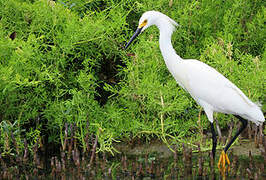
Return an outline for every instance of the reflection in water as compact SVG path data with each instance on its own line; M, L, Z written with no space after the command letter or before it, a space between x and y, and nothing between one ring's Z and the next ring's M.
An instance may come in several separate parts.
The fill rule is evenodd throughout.
M165 158L158 158L160 155L153 152L145 155L133 155L119 154L114 157L103 154L94 154L93 161L91 156L84 155L77 150L72 150L71 156L65 153L61 153L60 157L52 157L50 161L38 160L40 165L36 166L32 164L26 164L22 162L11 162L7 163L7 160L1 157L1 170L2 168L0 179L13 179L17 178L30 179L34 178L41 179L115 179L224 179L223 176L227 179L259 179L266 178L265 167L265 159L263 159L261 155L253 156L250 152L248 157L229 154L232 161L231 165L221 174L217 167L217 160L214 162L210 153L202 153L198 145L198 153L192 153L192 149L184 146L183 149L183 153L173 153L171 157Z
M85 141L86 145L85 149L79 149L78 142L75 138L75 126L66 124L64 142L61 148L50 148L49 145L40 147L37 140L32 150L30 150L26 140L24 142L24 152L20 152L17 146L16 139L12 138L13 144L16 149L16 155L5 156L0 152L0 179L147 179L226 179L262 179L266 179L266 173L265 169L266 159L266 139L263 134L259 135L257 130L253 131L248 127L248 136L251 141L246 142L242 141L240 146L234 146L230 151L228 155L232 163L220 172L217 166L218 160L213 159L212 152L205 149L202 151L200 145L193 145L193 149L184 145L180 148L182 152L171 152L166 145L160 142L152 141L148 143L144 143L140 139L139 143L126 143L128 144L119 143L114 147L123 154L118 153L114 156L104 153L96 153L98 142L97 136L86 134ZM204 140L202 146L209 147ZM31 158L29 151L34 154ZM42 147L48 148L42 151Z

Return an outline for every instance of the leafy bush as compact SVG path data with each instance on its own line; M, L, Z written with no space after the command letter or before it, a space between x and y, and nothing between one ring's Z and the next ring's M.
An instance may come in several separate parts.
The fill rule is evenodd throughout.
M137 42L126 51L122 48L124 44L130 37L137 26L138 20L142 13L151 9L160 11L170 16L180 24L173 36L172 41L176 50L182 57L199 59L215 68L227 77L239 87L254 101L260 101L263 105L265 100L264 89L265 45L264 20L266 11L262 1L247 1L243 0L227 1L219 0L215 1L201 0L171 2L162 0L154 2L145 0L137 1L97 1L72 0L55 2L43 0L38 1L0 0L0 57L1 61L0 66L0 114L1 120L0 125L1 131L0 138L0 152L12 154L11 133L15 136L22 152L25 137L32 147L38 140L44 144L63 145L64 138L63 134L65 123L76 124L77 128L76 136L81 147L85 146L85 133L98 134L100 144L99 151L113 151L112 142L122 139L129 139L133 137L148 137L156 136L165 141L170 138L172 142L183 142L182 138L186 135L195 136L198 131L198 122L199 107L189 95L177 85L166 68L158 46L158 30L154 27L149 29L138 38ZM226 125L228 116L219 115L222 126ZM202 116L203 128L208 128L209 124L205 116ZM13 41L10 34L17 34ZM133 53L135 56L128 56L127 53Z

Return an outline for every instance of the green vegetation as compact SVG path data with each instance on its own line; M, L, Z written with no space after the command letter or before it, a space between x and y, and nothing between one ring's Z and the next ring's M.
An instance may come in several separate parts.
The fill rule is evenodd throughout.
M184 136L200 140L199 133L204 129L209 129L209 123L203 112L199 123L199 117L200 108L190 96L178 86L166 68L158 46L158 31L154 26L141 35L135 43L125 52L122 47L132 34L137 26L138 20L142 13L148 10L158 10L168 15L180 24L173 36L172 41L177 52L181 57L198 59L214 67L232 81L251 99L265 104L265 60L266 56L265 41L265 21L266 9L264 0L236 0L228 1L218 0L214 1L204 0L177 1L161 0L157 1L143 0L136 1L130 0L93 0L89 1L77 0L59 0L55 3L47 0L0 0L0 143L0 152L2 156L23 152L25 138L31 150L35 143L39 141L39 145L58 147L63 146L64 140L65 123L76 125L75 135L78 140L78 145L85 150L86 144L85 138L87 134L97 135L99 143L98 151L114 151L113 143L121 140L125 141L135 138L158 138L171 144L184 142ZM219 114L218 117L221 127L225 127L231 117ZM17 145L13 144L12 136L16 140Z

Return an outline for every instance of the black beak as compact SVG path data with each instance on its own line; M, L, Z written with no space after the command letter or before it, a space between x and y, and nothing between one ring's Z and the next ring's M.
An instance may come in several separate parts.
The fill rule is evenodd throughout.
M139 34L140 34L143 27L139 28L138 28L130 39L128 43L126 45L124 49L128 49L127 48Z

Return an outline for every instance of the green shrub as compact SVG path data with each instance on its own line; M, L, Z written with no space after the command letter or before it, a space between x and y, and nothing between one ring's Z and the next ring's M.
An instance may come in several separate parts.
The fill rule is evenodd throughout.
M158 46L159 31L154 27L149 29L139 37L129 50L124 51L122 47L136 29L138 21L142 13L148 10L158 10L168 15L180 24L173 36L172 41L177 53L182 57L199 59L215 68L231 80L251 99L265 104L264 81L265 54L264 31L265 8L262 1L249 1L245 0L225 1L220 0L214 1L203 0L199 1L174 1L169 7L169 1L162 0L154 2L145 0L137 1L99 1L65 0L54 2L43 0L38 1L0 0L0 71L1 75L0 82L0 130L0 152L8 154L14 154L15 148L10 137L12 132L22 152L25 137L31 147L39 140L44 144L63 145L65 123L76 125L77 129L75 136L79 139L79 145L85 149L85 135L89 133L99 136L99 151L114 151L112 143L118 140L126 140L136 137L142 137L149 138L154 136L165 141L170 139L171 143L183 142L184 136L195 137L199 132L199 128L207 129L209 125L206 116L201 116L201 128L197 122L200 108L189 95L181 88L177 84L166 68ZM220 114L218 118L224 128L230 117ZM14 31L16 35L14 41L9 37ZM135 56L127 56L128 52Z

